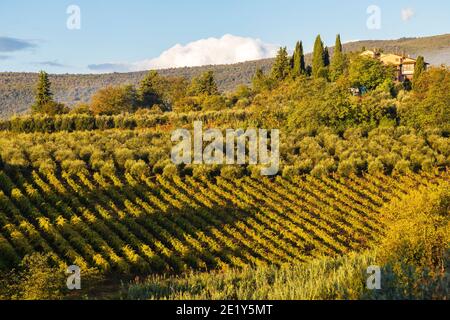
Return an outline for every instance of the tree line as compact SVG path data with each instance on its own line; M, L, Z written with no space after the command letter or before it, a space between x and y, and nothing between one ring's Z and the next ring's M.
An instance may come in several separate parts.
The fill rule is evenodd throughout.
M424 58L418 56L413 83L395 81L393 66L387 66L377 59L361 56L359 52L344 52L339 33L332 53L318 35L315 41L312 61L310 65L306 63L302 40L297 42L293 54L290 56L286 47L280 48L270 71L266 73L261 69L257 69L250 86L241 85L234 92L222 93L218 88L213 71L206 71L189 81L180 77L163 77L156 71L150 71L137 86L129 85L111 86L98 90L93 96L90 103L82 103L71 109L54 100L49 79L45 72L41 72L36 89L36 97L32 109L33 117L44 114L50 116L70 113L71 117L63 118L74 123L67 125L53 124L54 131L64 130L116 128L129 128L140 127L132 120L127 123L118 123L110 119L102 124L103 119L94 117L114 116L126 113L132 114L145 112L156 115L171 112L177 113L249 109L259 113L264 112L263 118L278 117L282 109L284 113L282 127L312 126L317 127L324 126L331 127L341 132L352 126L369 126L373 128L381 124L404 125L420 128L437 126L447 128L449 121L449 71L447 67L433 68L426 71ZM30 127L32 122L37 131L44 131L41 118L33 122L29 118L19 125L3 122L3 129L23 127L25 132L33 131ZM359 95L352 94L351 88L358 88ZM281 109L275 105L275 100L284 105ZM86 121L97 124L82 123ZM14 119L16 124L21 120Z

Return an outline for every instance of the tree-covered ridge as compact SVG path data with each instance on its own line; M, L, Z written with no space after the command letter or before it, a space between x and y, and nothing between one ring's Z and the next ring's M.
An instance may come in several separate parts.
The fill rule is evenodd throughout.
M219 92L213 71L208 71L192 79L190 83L181 78L166 78L152 70L137 86L124 85L102 89L95 94L89 104L81 104L71 111L62 109L53 100L48 79L43 72L37 87L34 114L26 117L16 117L0 122L0 130L22 133L40 132L44 133L63 132L120 129L149 129L162 134L161 139L168 146L170 129L191 126L194 120L206 121L206 126L226 129L230 127L237 128L259 127L280 129L282 141L282 173L286 175L307 174L321 175L336 171L345 175L354 173L375 172L391 173L413 171L443 169L449 165L448 141L450 117L450 71L445 67L425 69L418 63L412 86L407 82L395 82L392 68L375 59L341 51L339 34L336 38L336 53L330 58L319 35L316 40L313 65L302 70L301 42L291 57L285 47L280 49L270 72L265 73L260 69L255 73L251 87L241 86L234 92L225 95ZM166 156L157 160L170 171L190 172L185 168L174 168L168 161L169 150L164 149ZM235 169L243 173L251 173L254 169L250 166ZM2 157L5 164L10 161L12 155L4 151ZM152 168L157 163L150 163L146 158L136 157ZM356 96L352 90L356 87L360 93ZM218 173L221 167L209 169ZM55 157L50 156L49 161L54 163ZM10 145L5 139L4 146ZM95 136L103 136L101 131Z
M251 86L242 85L232 92L224 93L220 92L214 72L210 70L206 71L189 81L181 77L165 77L155 71L150 71L137 85L123 84L116 86L108 86L95 92L89 103L79 103L71 110L54 99L53 88L47 74L42 71L35 87L35 101L31 108L33 114L45 114L51 116L58 114L90 115L97 116L148 112L152 113L232 110L243 109L269 111L268 115L273 114L276 108L270 104L274 97L280 97L284 104L279 111L286 114L288 127L299 126L315 127L326 126L342 131L351 126L375 127L381 124L407 124L413 127L424 129L428 127L438 126L446 130L449 121L448 102L448 66L434 67L427 71L425 60L422 56L418 57L412 82L408 79L402 82L397 81L397 71L394 66L385 64L378 59L352 52L344 53L339 34L336 36L335 51L332 56L318 34L315 42L311 64L306 64L301 42L297 42L296 48L291 56L285 47L280 48L270 71L266 72L261 68L257 69L252 79ZM25 124L24 132L34 130ZM8 129L13 127L4 123L1 127ZM261 105L262 100L268 105Z
M95 74L87 75L48 75L53 86L54 94L56 100L69 106L73 106L79 103L88 103L95 92L105 87L126 84L137 85L147 74L147 72L135 72L131 73ZM215 76L218 87L223 92L228 92L233 90L241 84L249 84L257 68L262 68L266 73L270 68L272 63L272 59L253 61L229 65L210 66L183 68L159 70L160 74L167 77L180 77L189 80L198 75L206 71L211 70L215 71ZM28 112L30 107L33 102L35 85L38 79L38 74L34 73L22 73L0 72L0 118L8 117L14 114L20 114Z
M91 75L50 75L50 80L53 84L55 97L56 100L69 106L82 102L88 102L95 91L108 86L127 84L137 85L145 76L147 72L137 72L135 73L122 73ZM364 47L368 49L378 48L388 52L406 53L415 56L421 55L426 57L427 61L437 65L443 63L450 65L448 49L450 34L432 37L416 38L408 38L393 40L358 41L342 44L345 52L358 51ZM160 70L161 75L172 77L182 77L189 80L207 70L213 70L219 89L223 92L233 91L240 84L249 85L253 76L258 68L262 68L267 73L271 67L273 59L266 60L247 62L232 65L214 66ZM38 75L33 73L15 73L1 72L0 77L0 117L7 117L17 113L26 113L33 102L34 88ZM305 60L307 64L311 64L311 54L305 54ZM329 55L333 55L333 47L329 47Z

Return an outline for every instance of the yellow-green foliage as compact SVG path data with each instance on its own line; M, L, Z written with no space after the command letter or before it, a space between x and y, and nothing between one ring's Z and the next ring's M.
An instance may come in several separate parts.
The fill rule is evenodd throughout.
M205 300L212 299L223 300L335 300L378 299L399 300L414 299L448 299L450 295L448 287L448 275L439 277L432 277L415 272L401 273L392 269L389 265L381 266L381 290L367 290L368 267L380 263L375 253L351 254L340 258L322 258L307 263L287 265L281 267L269 266L263 266L241 270L232 270L221 273L207 273L189 274L182 277L165 277L153 276L141 283L133 283L128 290L128 299Z
M365 291L364 269L373 263L374 257L370 255L350 255L350 256L337 259L324 258L315 260L307 264L286 265L279 268L274 266L262 266L255 269L247 268L241 271L233 270L223 273L213 273L191 274L178 278L171 278L153 277L142 283L133 285L129 288L128 299L186 299L190 300L205 299L232 300L236 299L249 300L306 300L329 299L358 299Z
M62 299L65 283L64 269L55 264L52 254L46 254L34 253L25 257L19 266L19 270L14 270L5 275L0 278L0 283L2 287L0 290L0 298L27 300L49 300Z
M385 222L388 227L385 238L382 244L381 249L382 257L389 263L396 265L412 265L422 269L426 268L435 272L441 272L445 270L450 241L450 183L446 182L438 186L431 186L427 188L421 188L412 192L403 199L396 199L387 207L382 212Z
M303 300L330 299L450 299L448 265L449 237L449 216L450 202L449 183L444 181L437 186L431 185L395 199L382 210L386 231L379 245L374 245L372 250L361 254L352 253L346 256L337 258L319 258L306 263L297 263L279 266L260 266L253 268L236 269L220 273L195 273L180 277L152 277L141 283L131 284L128 293L128 299L247 299L251 300L268 299L272 300L299 299ZM366 283L368 277L367 268L374 265L381 268L381 290L368 290Z

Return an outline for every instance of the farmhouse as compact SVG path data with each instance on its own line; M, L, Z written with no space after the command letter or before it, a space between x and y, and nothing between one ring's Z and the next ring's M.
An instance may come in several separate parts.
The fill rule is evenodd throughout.
M416 63L415 59L401 55L389 53L387 54L370 50L363 51L360 55L378 59L386 65L392 65L396 67L396 80L402 82L406 80L412 80L413 78Z

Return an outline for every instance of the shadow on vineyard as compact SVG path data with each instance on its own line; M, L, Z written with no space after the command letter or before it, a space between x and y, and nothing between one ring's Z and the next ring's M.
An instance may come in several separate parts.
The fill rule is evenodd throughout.
M450 199L449 183L446 179L440 182L420 186L415 190L399 198L394 199L380 211L379 218L385 223L384 234L371 249L335 258L325 257L315 259L305 263L295 263L278 267L269 265L230 270L225 272L199 273L191 273L181 277L153 276L142 282L137 282L128 289L128 299L162 299L193 300L204 299L271 300L387 299L391 300L422 299L448 299L450 278L447 272L449 251L448 247ZM380 268L380 286L375 291L368 280L368 270Z
M295 261L302 261L321 254L340 255L352 248L366 247L373 238L373 232L380 232L380 226L375 217L379 205L375 199L371 205L373 211L363 209L360 203L351 204L347 199L340 200L343 208L348 207L353 213L346 218L341 207L328 208L329 216L320 211L333 200L333 188L345 188L333 178L326 180L313 179L309 189L295 197L288 193L307 181L297 181L245 178L233 181L219 177L212 179L187 177L183 178L158 176L135 178L128 174L120 177L112 175L104 176L96 172L90 175L49 172L45 174L34 171L30 174L22 173L20 169L10 167L0 173L1 190L0 203L6 214L2 217L5 224L12 227L8 222L16 222L33 230L36 242L41 250L49 249L46 242L58 240L61 247L57 246L52 250L68 249L72 259L82 266L98 268L101 272L124 273L164 272L177 273L190 269L199 270L257 265L261 263L280 264ZM66 254L56 259L66 262ZM368 203L359 195L354 195L360 198L359 202ZM325 197L321 199L317 192L322 192ZM202 192L191 197L198 189ZM290 230L291 234L286 234L283 230Z
M311 176L287 178L247 177L231 180L218 176L212 178L187 176L142 175L137 177L128 173L96 172L68 174L65 170L41 172L8 166L0 172L0 217L4 232L1 238L3 269L19 266L20 259L36 252L47 252L48 256L43 264L61 276L67 265L74 264L85 270L87 287L82 293L91 297L126 297L128 283L142 280L149 274L159 274L164 277L192 272L218 270L234 276L238 269L277 267L313 263L327 257L336 257L371 248L384 237L385 224L380 217L384 204L409 194L411 189L428 187L448 179L448 172L437 175L407 175L395 178L383 175L341 177L337 175L318 178ZM107 295L104 288L116 288ZM50 283L61 277L53 277Z

